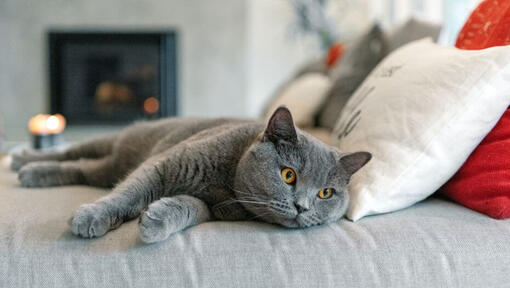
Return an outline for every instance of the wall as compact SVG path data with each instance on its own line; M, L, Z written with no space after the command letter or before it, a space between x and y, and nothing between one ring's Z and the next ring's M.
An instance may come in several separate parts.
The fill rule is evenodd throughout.
M319 55L319 48L314 38L293 36L288 26L295 16L288 0L107 0L50 0L40 1L18 0L0 0L0 115L3 119L7 137L12 141L23 140L28 136L26 126L28 119L32 116L49 110L48 82L46 70L47 58L45 33L50 28L69 29L177 29L180 37L178 51L179 71L179 114L186 116L212 116L258 117L265 103L283 81L292 75L298 66ZM352 16L345 33L356 31L357 22L367 22L365 18L355 15L369 15L356 7L358 14L351 14L343 8L338 11ZM89 130L74 129L78 138Z
M263 0L248 1L248 6L246 42L247 47L246 52L247 82L247 100L245 109L249 115L259 115L273 94L295 71L297 67L314 58L319 56L319 47L313 38L305 37L296 37L291 34L289 24L292 20L294 11L287 1ZM281 25L281 19L287 19L287 25Z
M0 112L3 118L7 137L11 140L26 138L26 123L31 116L49 110L49 104L46 69L46 44L45 33L49 28L132 29L178 29L180 35L178 51L179 55L179 89L180 97L179 110L181 115L224 116L245 116L245 86L244 63L245 57L244 44L246 2L237 0L202 1L198 0L148 0L144 1L126 0L89 0L85 1L71 0L54 0L38 1L16 0L1 0L0 5Z
M414 17L425 20L442 24L443 29L439 39L439 43L450 46L454 45L458 33L473 9L482 1L480 0L371 0L371 9L373 18L382 23L384 27L389 28L404 22L410 17Z
M246 52L247 78L247 95L246 110L249 115L260 115L260 113L279 86L295 73L298 67L312 60L324 57L319 44L315 36L298 34L294 31L292 25L295 15L293 8L290 4L290 0L254 0L248 1L247 14ZM370 24L372 19L369 0L330 0L328 4L327 12L331 18L336 20L335 24L338 29L340 40L346 40L354 38L366 29Z

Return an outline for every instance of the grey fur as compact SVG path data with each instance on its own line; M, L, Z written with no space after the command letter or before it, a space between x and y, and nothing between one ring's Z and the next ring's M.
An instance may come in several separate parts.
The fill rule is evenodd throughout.
M337 220L344 215L349 201L347 186L351 175L368 162L371 156L367 151L344 155L333 147L328 146L294 127L291 115L287 108L281 107L274 112L266 127L262 122L226 119L200 119L176 118L136 124L115 135L74 146L64 152L38 153L32 152L13 156L12 169L19 170L19 178L22 185L28 187L40 187L60 185L81 184L103 187L114 187L113 192L91 204L81 205L70 221L71 232L86 238L101 236L128 220L136 218L141 215L139 224L142 241L149 243L165 240L171 234L186 228L212 219L223 220L243 220L256 219L289 227L307 227ZM281 177L281 170L286 167L294 169L298 177L293 185L285 184ZM333 187L336 191L330 199L321 199L316 196L319 189Z
M211 220L211 215L206 203L195 197L187 195L179 195L172 197L165 197L149 205L148 210L143 213L140 218L140 230L141 238L144 242L149 243L157 242L165 239L171 234L191 226Z

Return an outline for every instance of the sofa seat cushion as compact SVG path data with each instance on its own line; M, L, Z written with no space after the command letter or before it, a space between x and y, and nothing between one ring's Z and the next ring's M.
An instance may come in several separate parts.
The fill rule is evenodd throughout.
M66 221L80 204L91 202L104 195L108 191L82 186L63 187L44 189L27 189L19 187L15 174L2 170L0 176L0 287L263 287L501 287L502 283L509 283L510 275L507 269L510 265L510 220L498 221L442 199L430 199L400 212L364 218L357 222L344 221L304 230L292 230L263 223L247 222L212 222L199 225L172 236L162 243L151 245L143 244L138 235L137 221L132 221L98 239L80 239L70 233Z

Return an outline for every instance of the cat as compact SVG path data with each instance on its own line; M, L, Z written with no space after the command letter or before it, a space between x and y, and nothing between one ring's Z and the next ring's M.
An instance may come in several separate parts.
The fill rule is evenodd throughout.
M217 220L259 220L292 228L302 228L338 220L344 216L349 202L348 185L350 177L372 158L369 152L341 153L338 149L323 143L295 127L290 111L285 107L278 107L265 126L261 121L244 120L173 118L135 124L114 135L75 145L62 152L27 152L13 156L11 168L16 171L23 187L44 187L62 185L82 184L101 187L114 187L112 192L94 203L81 205L69 222L72 233L85 238L98 237L119 226L125 221L139 217L140 238L147 243L162 241L171 234L206 221Z

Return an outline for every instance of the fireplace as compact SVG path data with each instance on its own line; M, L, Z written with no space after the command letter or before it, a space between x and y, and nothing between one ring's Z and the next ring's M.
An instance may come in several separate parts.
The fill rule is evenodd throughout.
M168 116L176 115L177 96L176 37L175 32L108 32L86 32L50 31L48 35L50 97L52 114L58 113L65 116L69 125L123 124L142 119L151 119Z

